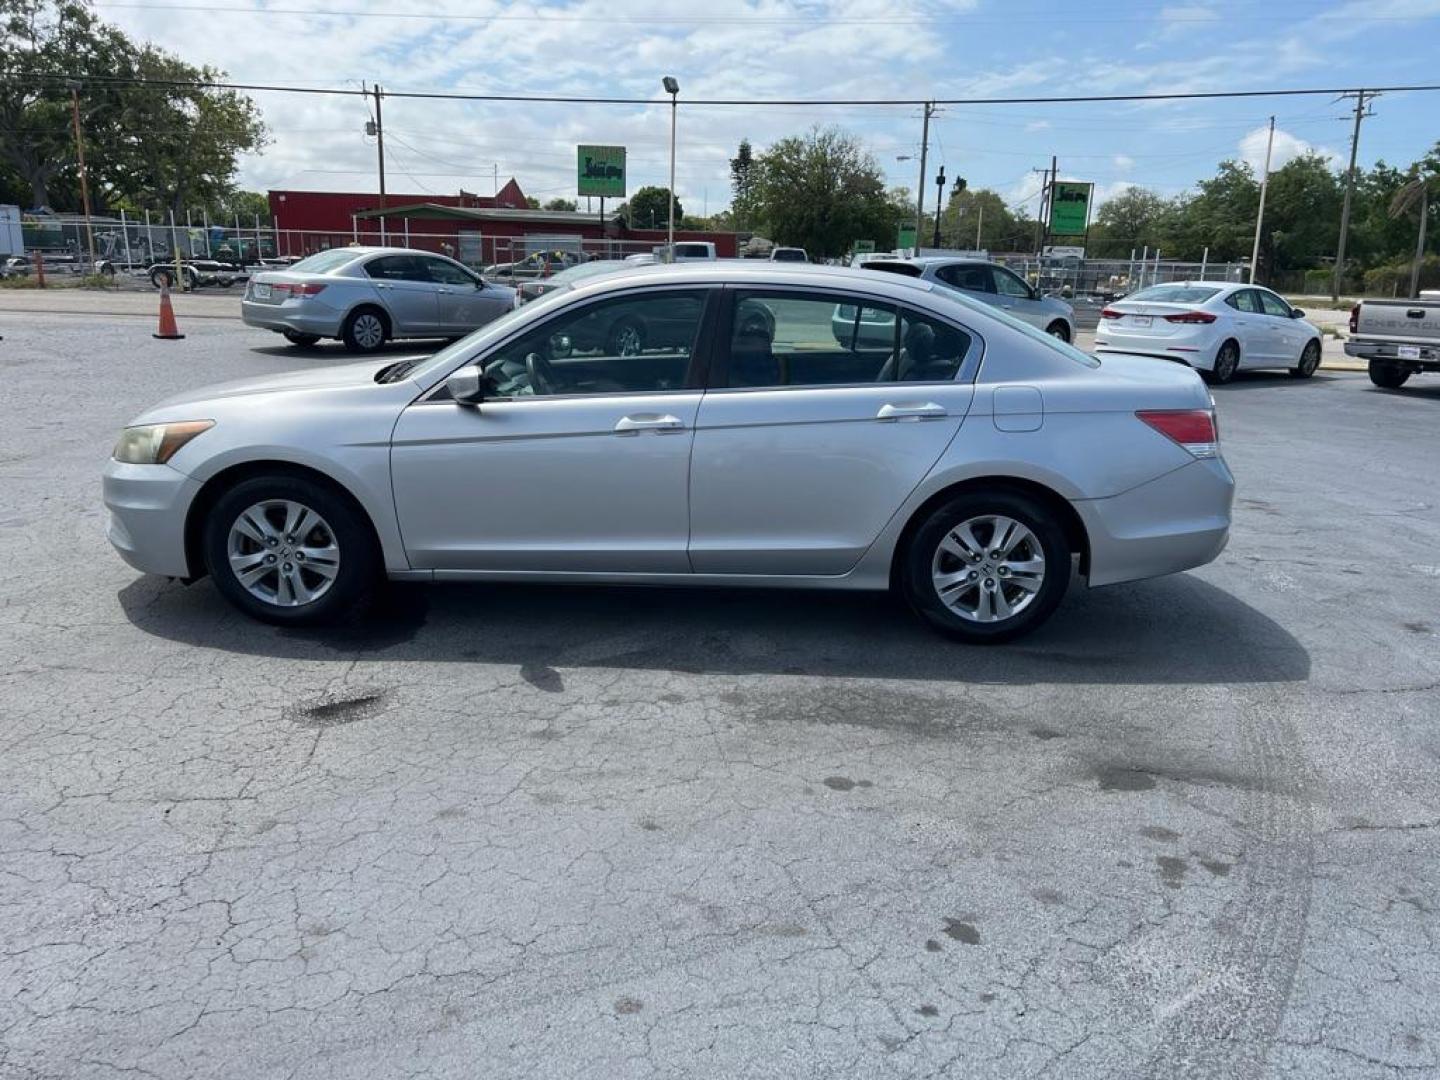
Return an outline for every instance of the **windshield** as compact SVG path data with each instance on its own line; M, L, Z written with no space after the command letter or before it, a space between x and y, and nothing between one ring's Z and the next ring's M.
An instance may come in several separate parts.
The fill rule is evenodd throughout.
M1125 297L1126 301L1141 301L1190 304L1206 302L1220 292L1220 288L1180 283L1152 286Z
M360 253L352 249L339 248L320 252L302 259L285 269L296 272L327 273L355 259Z
M513 327L535 317L542 316L552 308L567 301L572 294L569 289L557 289L517 308L513 308L476 330L405 370L404 375L422 383L434 373L453 366L462 359L476 355L490 344L508 335Z
M554 275L550 280L551 285L570 284L580 280L624 269L632 268L633 264L618 260L600 260L571 267Z

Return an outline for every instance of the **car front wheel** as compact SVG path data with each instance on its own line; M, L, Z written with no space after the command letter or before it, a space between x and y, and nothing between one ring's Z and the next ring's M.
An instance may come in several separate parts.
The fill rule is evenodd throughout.
M301 625L333 622L356 613L370 599L380 569L374 538L361 512L350 501L323 484L304 477L277 475L244 480L219 497L205 521L203 540L204 562L217 588L235 606L258 620L281 625Z
M1008 491L978 491L962 494L938 507L916 530L905 553L903 583L907 598L916 611L938 630L966 643L987 644L1009 640L1035 629L1053 613L1068 586L1072 556L1062 527L1045 504L1023 493Z

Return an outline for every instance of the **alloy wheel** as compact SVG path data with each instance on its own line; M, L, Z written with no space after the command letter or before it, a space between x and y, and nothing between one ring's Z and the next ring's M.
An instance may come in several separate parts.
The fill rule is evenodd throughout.
M271 499L255 503L241 513L232 524L227 537L226 554L235 579L255 598L274 607L296 607L312 603L326 594L334 584L340 566L340 552L334 532L324 518L306 505L287 499Z
M367 350L378 348L384 342L384 325L378 316L367 312L356 317L353 326L353 336L357 343Z
M1045 559L1040 541L1028 527L1012 518L1001 515L982 515L965 520L942 537L931 561L931 581L940 600L955 614L971 622L996 623L1013 617L1028 608L1040 590L1045 578Z

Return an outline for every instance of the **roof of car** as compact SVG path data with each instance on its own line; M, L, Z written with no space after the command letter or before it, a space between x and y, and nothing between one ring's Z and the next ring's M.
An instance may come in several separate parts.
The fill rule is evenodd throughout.
M679 262L670 264L634 265L576 283L576 292L604 291L639 282L651 283L662 280L683 284L732 284L762 287L769 285L811 285L824 288L854 288L903 296L904 290L930 292L936 288L932 282L895 275L879 274L858 268L836 267L810 263L777 263L766 260L733 260Z

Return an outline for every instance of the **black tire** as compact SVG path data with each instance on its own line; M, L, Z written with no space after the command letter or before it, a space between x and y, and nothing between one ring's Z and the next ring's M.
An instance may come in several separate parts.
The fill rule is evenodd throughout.
M1394 361L1382 360L1370 360L1368 367L1369 377L1373 384L1379 387L1387 389L1397 389L1403 386L1411 374L1410 369Z
M167 287L174 289L176 281L174 271L167 268L152 270L149 278L156 289Z
M390 335L390 326L384 312L379 308L368 306L362 306L351 312L346 318L342 327L342 339L346 347L350 352L363 354L375 352L382 347ZM379 333L377 337L370 329L378 321Z
M1216 385L1223 385L1232 381L1238 368L1240 356L1239 344L1232 339L1223 343L1218 352L1212 371L1201 373L1206 382Z
M1057 320L1048 326L1046 332L1052 336L1068 344L1071 339L1068 327L1063 321Z
M613 323L606 334L605 347L606 354L610 356L634 355L645 348L645 327L639 320L634 318L622 318Z
M1306 345L1302 351L1298 364L1289 370L1292 377L1306 379L1314 375L1321 362L1321 345L1319 339L1311 339Z
M1034 630L1052 614L1067 590L1071 571L1071 554L1064 530L1054 514L1043 502L1020 492L999 489L968 491L935 508L913 533L903 556L901 586L909 603L931 626L948 636L970 644L993 644L1010 640ZM975 621L958 613L941 598L934 577L935 571L945 572L948 559L956 562L955 573L968 564L941 548L942 542L953 543L952 532L974 519L1001 515L1025 527L1031 536L1023 546L1038 545L1044 568L1039 587L1019 611L1010 617L988 622ZM981 552L981 562L975 563L976 585L961 585L954 598L973 594L979 604L979 591L992 581L1003 598L1011 594L1017 605L1025 590L1018 590L1014 578L1003 582L997 569L993 578L983 576L1001 563L991 563L989 552ZM981 537L974 526L970 535L988 546L995 538L993 533Z
M374 535L361 510L351 500L329 486L305 477L281 475L255 477L241 482L222 494L211 508L203 525L203 552L206 566L217 588L231 604L254 619L282 626L329 624L359 615L373 598L381 565ZM256 597L242 584L231 565L229 547L231 529L244 511L270 500L296 502L319 516L339 553L336 573L330 583L312 602L283 607ZM268 557L276 566L273 586L267 578L262 587L278 593L283 547L278 547L276 555ZM306 581L306 588L317 588L321 578L292 562L293 572Z
M320 341L320 336L315 334L305 333L292 330L284 330L282 333L285 339L291 344L302 347L308 347L313 346Z

